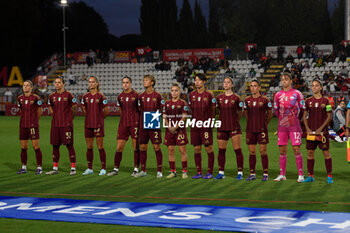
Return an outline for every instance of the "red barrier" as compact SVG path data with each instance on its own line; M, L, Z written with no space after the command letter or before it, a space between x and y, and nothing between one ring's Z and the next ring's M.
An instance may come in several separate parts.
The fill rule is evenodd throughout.
M5 115L8 116L18 116L20 115L18 106L15 104L6 104L5 111ZM118 116L120 115L119 108L116 103L110 103L108 104L109 112L108 116ZM42 116L49 116L49 107L47 104L43 104L42 107ZM82 105L80 104L77 105L77 110L76 114L77 116L81 116L85 115L83 113Z
M215 58L224 59L224 49L222 48L214 48L212 49L193 49L173 50L163 50L163 60L166 61L176 61L181 58L185 60L191 60L196 58L200 58L206 56L207 56L213 59Z

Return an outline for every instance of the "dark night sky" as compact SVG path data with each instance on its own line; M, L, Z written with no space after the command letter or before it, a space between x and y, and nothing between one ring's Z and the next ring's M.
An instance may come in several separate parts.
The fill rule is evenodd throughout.
M140 32L139 20L140 12L141 0L81 0L88 5L92 7L103 17L109 28L110 33L118 37L122 35L129 34L139 34ZM208 0L198 0L201 6L204 15L208 22L209 12L209 5ZM328 0L328 3L330 12L333 12L334 6L338 0ZM178 12L179 13L182 6L183 0L177 0ZM195 0L189 0L193 11Z

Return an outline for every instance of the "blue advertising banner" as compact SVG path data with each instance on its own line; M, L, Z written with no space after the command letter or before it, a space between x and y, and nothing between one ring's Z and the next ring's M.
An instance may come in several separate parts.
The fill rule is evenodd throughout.
M305 211L250 208L244 208L213 206L181 205L173 204L143 203L116 202L64 199L48 198L15 197L0 196L0 218L8 218L76 222L80 222L142 226L197 229L230 231L263 232L350 232L350 213L340 213Z

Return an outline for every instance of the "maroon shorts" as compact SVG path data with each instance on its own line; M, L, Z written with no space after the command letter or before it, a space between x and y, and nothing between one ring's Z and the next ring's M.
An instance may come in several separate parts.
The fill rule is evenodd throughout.
M178 133L173 134L168 130L166 130L165 135L164 141L164 145L169 146L180 146L188 144L187 132L185 130L181 131L176 132Z
M246 132L246 144L249 145L264 144L268 144L269 142L268 132L261 132L257 133L251 132Z
M85 128L85 138L104 137L104 128Z
M120 126L120 124L118 128L117 139L119 140L123 140L127 141L129 137L130 135L132 139L137 139L138 137L138 127L126 126Z
M208 146L213 144L213 129L211 128L191 128L191 143L193 146L197 146L202 145Z
M316 150L318 145L320 150L325 151L329 150L329 136L328 134L323 136L326 138L326 142L324 143L320 141L314 141L306 140L306 149L309 150Z
M162 142L161 134L161 130L159 129L143 129L139 128L139 144L148 144L149 140L151 140L152 144L161 144Z
M223 140L227 141L228 140L234 136L239 135L243 134L242 133L240 129L236 129L238 130L229 131L223 130L217 130L217 139L219 140Z
M62 145L60 144L66 145L73 144L73 127L69 126L70 127L51 127L51 134L50 141L51 145Z
M33 127L35 128L20 128L20 132L19 137L20 140L35 140L39 139L39 128L37 127Z

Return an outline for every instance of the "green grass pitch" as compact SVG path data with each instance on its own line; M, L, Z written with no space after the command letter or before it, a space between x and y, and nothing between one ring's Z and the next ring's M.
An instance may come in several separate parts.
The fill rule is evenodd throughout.
M155 155L151 144L149 148L147 166L148 176L143 178L134 178L130 176L133 168L133 150L129 139L124 152L119 175L112 177L99 177L100 164L98 152L95 144L94 155L94 175L82 177L81 173L87 168L86 155L86 146L84 136L84 117L76 117L74 121L74 144L77 155L77 176L69 177L70 166L66 147L61 147L61 155L58 175L50 176L43 174L39 176L35 175L36 165L34 152L29 142L28 157L28 173L23 175L17 175L16 171L20 168L20 146L18 137L19 117L0 117L0 195L45 197L131 202L170 203L183 204L270 208L323 211L350 212L350 166L346 160L346 143L331 142L331 154L333 158L333 170L334 184L326 185L326 175L323 155L318 149L315 156L315 182L308 184L300 184L296 182L297 174L295 159L290 146L288 151L287 180L283 182L275 182L271 180L279 174L279 154L277 144L277 136L273 134L277 126L277 119L273 118L269 126L270 143L268 147L270 180L266 182L261 182L262 170L260 155L257 156L257 180L251 182L235 180L236 170L235 156L230 143L226 155L226 180L197 180L176 178L172 179L157 179ZM141 232L164 232L164 228L137 227L110 225L4 219L0 219L1 232L84 232L88 231ZM104 143L107 155L107 172L112 170L114 165L114 155L116 147L116 135L119 117L107 117L105 121L105 139ZM52 169L52 147L49 143L51 117L41 117L40 122L40 144L43 154L43 168L44 172ZM193 147L188 144L188 172L190 177L196 173L194 164ZM245 159L244 179L249 175L248 153L245 141L245 135L243 131L242 140L242 149ZM167 176L169 169L166 146L162 146L163 158L163 174ZM304 174L307 175L305 141L303 141L302 152L304 159ZM201 231L182 229L166 229L167 232L206 232ZM203 149L202 154L204 173L207 167L207 155ZM180 157L177 150L176 159L177 170L181 172L181 166ZM214 139L214 151L217 158L217 143ZM240 121L244 131L246 122L244 118ZM214 166L217 173L217 159ZM213 135L216 139L216 130Z

